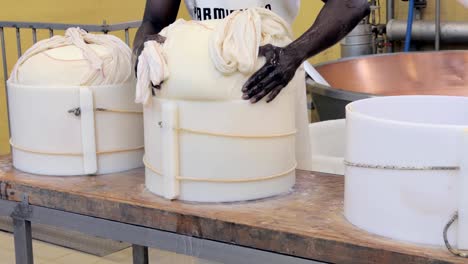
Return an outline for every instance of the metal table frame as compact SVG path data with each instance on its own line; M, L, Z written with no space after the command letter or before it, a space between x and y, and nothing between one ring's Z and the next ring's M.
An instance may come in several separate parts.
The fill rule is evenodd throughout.
M140 226L112 221L38 206L30 205L28 201L28 196L24 195L23 202L13 202L0 199L0 216L9 216L13 218L16 264L33 264L33 256L31 222L72 230L99 237L131 243L133 247L133 264L145 264L149 262L148 247L152 247L182 254L187 254L185 247L180 245L188 243L195 245L200 249L195 257L216 261L228 264L257 263L280 264L310 264L318 262L283 255L224 243L200 239ZM16 29L16 42L18 59L22 54L21 33L31 30L33 43L37 43L37 30L48 30L50 37L54 36L54 30L65 30L70 27L79 27L89 32L100 32L106 34L121 31L125 31L125 42L130 45L130 37L129 30L136 28L140 25L140 21L109 25L105 22L101 25L87 25L21 22L0 21L0 42L5 83L5 91L8 77L8 65L6 53L5 28L11 28ZM192 251L188 254L194 255Z
M14 235L16 264L33 264L33 254L31 228L31 223L37 223L72 230L99 237L131 243L133 247L133 264L149 264L148 247L156 248L181 254L185 254L204 259L229 264L259 264L263 263L270 264L315 264L319 262L284 255L225 243L191 237L161 230L98 218L54 209L31 205L28 201L28 196L24 193L22 202L0 200L0 215L12 217L14 224ZM196 252L187 252L187 243L192 248L197 248Z

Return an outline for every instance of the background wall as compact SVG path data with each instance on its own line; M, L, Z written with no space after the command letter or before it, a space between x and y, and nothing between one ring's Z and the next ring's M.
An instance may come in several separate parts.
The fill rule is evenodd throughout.
M0 6L0 20L13 21L47 22L68 23L101 24L105 19L109 24L113 23L140 20L144 9L144 0L86 0L74 1L52 0L4 0ZM317 0L303 0L299 16L293 26L294 31L297 36L304 32L314 21L323 4ZM0 74L0 155L9 152L5 94L3 74ZM446 20L466 20L468 16L468 10L465 9L454 0L442 0L442 17ZM7 29L6 33L7 41L7 56L9 63L9 72L16 59L15 31ZM311 59L312 64L336 59L340 57L339 45L330 49ZM404 18L407 12L406 3L397 0L396 13L399 18ZM30 31L23 31L22 35L24 40L22 44L24 52L32 43ZM429 4L426 19L433 19L434 0L428 0ZM183 6L178 16L188 18L188 13ZM48 37L47 32L39 32L39 39ZM385 20L385 9L382 8L382 19ZM381 4L385 7L385 0L381 0ZM2 68L0 64L0 73L4 73Z

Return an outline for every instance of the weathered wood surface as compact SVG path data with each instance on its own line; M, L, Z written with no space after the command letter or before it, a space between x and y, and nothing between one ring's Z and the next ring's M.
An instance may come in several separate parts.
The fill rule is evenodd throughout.
M154 228L191 236L219 241L311 259L335 263L468 263L465 259L454 257L444 248L420 246L396 241L369 234L349 224L342 215L344 183L343 177L298 171L297 185L292 193L278 197L251 202L224 204L194 204L175 201L171 202L158 197L148 192L144 187L144 173L142 169L133 170L128 172L94 177L53 177L37 176L21 172L12 168L10 157L4 155L0 160L0 182L7 183L7 195L4 199L19 201L22 193L27 193L31 204L97 217Z

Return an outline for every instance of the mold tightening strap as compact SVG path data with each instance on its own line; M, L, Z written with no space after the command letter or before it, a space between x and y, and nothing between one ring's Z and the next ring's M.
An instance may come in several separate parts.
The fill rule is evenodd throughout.
M162 104L162 121L165 125L162 131L162 136L163 148L165 155L163 155L164 191L165 189L164 197L167 199L176 199L180 193L180 187L177 178L179 174L179 138L178 134L179 122L179 112L178 105L173 102L166 102Z
M456 171L460 170L460 166L424 166L426 165L420 166L410 166L388 165L376 164L358 163L345 160L343 165L350 167L354 167L368 169L392 170L411 171Z
M285 133L280 134L262 135L245 135L235 134L221 133L205 131L199 131L186 128L178 128L177 130L180 132L184 132L194 134L204 135L208 136L219 137L236 138L243 139L261 139L274 138L278 138L292 136L296 135L297 131L293 131Z
M35 150L20 146L15 144L11 138L10 141L10 146L14 149L24 152L28 152L28 153L44 155L57 156L83 156L83 153L79 152L49 152L45 151ZM100 151L96 152L97 155L99 155L121 153L129 152L143 150L145 146L139 146L131 148L123 149L108 150Z
M306 91L305 82L303 82L300 87L296 87L295 116L295 124L297 129L297 133L295 143L296 158L298 165L298 169L303 170L312 170L312 155L310 138L309 133L309 124L307 102L307 96ZM304 69L300 69L301 71Z
M178 176L175 180L182 181L202 182L217 183L241 183L254 182L265 181L283 177L296 170L297 166L296 162L291 168L283 172L272 175L260 177L250 178L236 178L232 179L210 178L204 178L184 177ZM159 176L163 176L163 174L158 170L150 165L144 156L143 161L146 168L150 170L154 173Z
M87 87L80 87L80 98L81 120L81 132L82 142L83 164L84 174L97 174L97 160L95 132L94 104L93 91Z
M247 135L233 134L205 131L201 131L180 127L178 116L178 111L177 104L173 102L166 102L162 104L162 120L163 128L162 132L163 142L163 151L168 154L163 156L163 170L156 169L143 157L143 162L146 168L159 176L164 177L165 191L165 198L170 199L175 199L180 193L180 181L204 182L221 183L237 183L254 182L270 180L286 176L297 168L298 164L296 163L288 170L273 175L251 178L220 179L218 178L204 178L184 177L179 175L179 133L186 133L202 135L214 137L220 137L244 139L260 139L273 138L290 137L294 136L298 132L294 131L279 134L263 135Z

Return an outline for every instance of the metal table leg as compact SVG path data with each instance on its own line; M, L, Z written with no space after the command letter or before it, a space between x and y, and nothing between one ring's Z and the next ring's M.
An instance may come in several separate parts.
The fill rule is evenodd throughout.
M136 245L134 245L132 246L133 250L133 264L147 264L149 263L148 248L148 247Z
M14 240L15 250L16 264L33 264L33 253L32 242L31 223L32 222L20 219L13 219L14 229Z
M53 226L59 228L72 230L95 236L106 238L118 241L122 241L133 244L134 259L134 263L141 264L148 264L149 258L146 246L180 254L187 254L187 248L181 246L180 241L188 241L197 247L197 257L212 261L229 264L249 264L253 263L284 264L313 264L324 263L312 260L304 259L272 252L264 251L257 249L249 248L227 243L201 239L171 232L104 219L43 207L28 204L27 197L24 197L23 202L19 202L8 201L0 199L0 215L8 215L20 221L27 219L24 224L31 222L41 224ZM30 262L16 262L19 264L28 263L32 263L32 259ZM29 248L22 246L23 250ZM32 251L29 255L32 257Z

